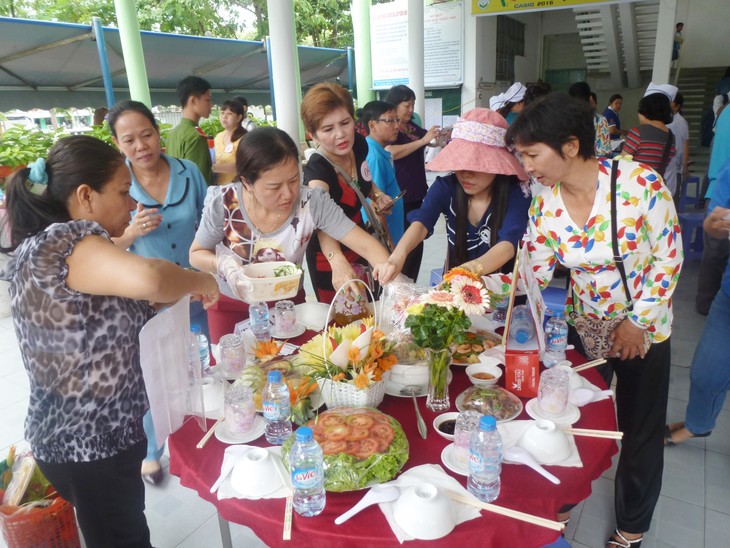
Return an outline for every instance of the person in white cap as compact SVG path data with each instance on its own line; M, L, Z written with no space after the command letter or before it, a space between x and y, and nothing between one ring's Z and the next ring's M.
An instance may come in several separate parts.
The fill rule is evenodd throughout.
M652 83L647 89L644 97L640 100L638 110L640 125L631 129L627 135L621 154L631 156L634 161L646 164L663 177L676 152L673 135L667 124L671 123L673 118L671 103L677 93L677 88L668 84L656 85Z
M495 111L502 115L507 121L508 125L511 124L524 107L524 99L527 89L521 82L516 82L507 89L504 93L491 97L489 103L490 109Z

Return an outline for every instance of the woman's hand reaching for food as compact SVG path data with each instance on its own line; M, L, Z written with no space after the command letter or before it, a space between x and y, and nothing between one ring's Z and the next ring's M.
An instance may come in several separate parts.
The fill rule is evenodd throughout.
M192 292L192 300L196 300L201 301L206 310L215 304L219 300L220 294L218 283L213 275L201 272L196 274L200 276L200 286L196 291Z

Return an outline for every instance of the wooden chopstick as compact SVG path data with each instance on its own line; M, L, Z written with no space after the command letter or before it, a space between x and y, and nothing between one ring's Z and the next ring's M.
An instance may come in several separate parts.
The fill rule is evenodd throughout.
M558 531L562 531L566 524L514 510L488 503L484 503L473 497L464 495L448 490L447 495L454 501L469 505L495 513L536 525Z
M566 428L562 430L567 434L599 438L614 439L622 439L624 433L620 431L598 430L593 429L573 428Z
M285 540L291 540L291 534L293 511L293 494L291 489L289 489L286 477L283 468L283 459L281 462L277 462L275 467L285 489L289 490L289 493L286 499L282 539Z
M203 448L213 434L216 427L225 419L219 418L216 422L207 432L201 439L196 446L197 450Z
M577 366L573 368L573 371L578 372L606 363L606 359L600 358Z

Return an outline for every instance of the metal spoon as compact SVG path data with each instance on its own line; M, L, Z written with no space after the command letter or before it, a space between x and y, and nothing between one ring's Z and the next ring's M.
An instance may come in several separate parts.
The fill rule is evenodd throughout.
M504 448L504 458L513 462L524 464L530 467L550 481L555 484L560 484L560 479L555 476L538 463L532 455L526 450L520 447L514 446Z
M359 502L348 511L335 519L335 524L339 525L343 523L365 508L374 504L392 501L398 498L400 494L399 490L396 486L376 485L371 488Z
M417 425L420 436L424 439L427 439L427 427L425 422L420 412L417 401L416 396L421 393L422 387L418 386L406 386L400 390L400 394L406 395L410 394L412 397L414 405L417 421Z

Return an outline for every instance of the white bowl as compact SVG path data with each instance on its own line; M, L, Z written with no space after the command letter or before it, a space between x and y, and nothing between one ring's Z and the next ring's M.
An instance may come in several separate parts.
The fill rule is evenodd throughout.
M414 364L408 365L396 363L391 369L390 380L393 383L404 386L426 386L428 383L428 366L426 362L421 362Z
M292 298L298 293L302 270L293 263L286 261L274 261L270 262L254 263L244 266L243 274L253 286L250 298L247 294L247 300L251 302L258 301L272 301ZM276 270L285 267L292 267L296 268L296 273L282 276L276 276Z
M527 429L518 441L517 445L523 448L533 455L541 464L555 464L565 461L570 455L571 449L569 441L566 435L562 430L558 429L553 421L539 419Z
M453 442L454 438L454 434L449 434L444 432L439 429L439 425L446 421L454 421L454 427L456 419L459 415L459 412L449 412L438 415L433 421L433 427L436 432L444 438Z
M498 360L491 358L495 363L486 363L488 358L482 358L484 362L469 365L466 369L466 372L472 384L479 386L495 386L503 374L501 369L497 364ZM484 374L491 375L492 378L488 379L481 379L476 377L475 374Z
M266 448L254 447L245 453L234 465L231 475L231 486L240 493L249 496L260 497L272 493L281 487L281 480L276 468L277 464Z
M434 485L429 483L423 483L415 486L408 487L395 502L393 509L394 518L399 527L408 535L417 539L430 540L441 538L449 534L454 528L456 524L456 517L451 500Z

